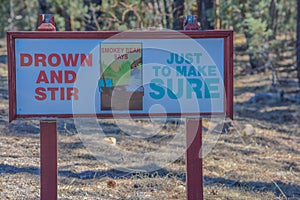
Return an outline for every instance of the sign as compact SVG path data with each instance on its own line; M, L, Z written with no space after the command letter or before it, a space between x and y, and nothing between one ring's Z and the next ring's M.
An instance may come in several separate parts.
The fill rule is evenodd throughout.
M188 116L226 115L232 117L233 109L233 31L184 31L180 32L172 31L139 32L12 32L8 32L9 85L10 103L10 120L18 118L50 118L87 117L95 116L100 117L123 117L130 116L139 117L143 116L148 117L171 116L175 117Z

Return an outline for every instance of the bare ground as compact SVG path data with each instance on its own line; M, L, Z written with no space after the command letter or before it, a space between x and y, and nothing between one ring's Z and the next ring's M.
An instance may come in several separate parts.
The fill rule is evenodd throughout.
M300 199L300 103L291 100L297 94L295 72L288 73L282 72L279 76L287 80L277 87L278 91L285 91L284 98L280 98L279 92L274 92L271 86L271 70L263 72L251 74L238 69L235 79L235 121L226 120L221 135L208 130L211 122L204 121L203 145L212 149L206 151L204 158L204 193L205 199L246 199ZM95 157L85 145L75 128L72 120L58 120L59 165L58 190L59 199L131 199L186 199L185 176L185 162L184 155L178 155L178 159L153 172L142 171L134 173L126 173L115 169ZM39 154L40 150L39 141L39 122L33 120L15 121L8 124L8 108L7 65L0 63L0 199L39 199L40 182L39 177ZM183 134L184 121L180 127L168 124L164 126L159 134L147 136L147 133L141 138L126 135L116 129L113 120L103 120L99 122L107 130L106 136L116 140L112 142L115 147L121 148L134 152L160 149L165 144L179 132ZM146 129L152 129L148 122L137 122ZM258 94L263 94L257 98L252 98ZM264 97L266 93L272 95ZM161 155L167 159L168 155ZM3 40L0 45L4 46Z

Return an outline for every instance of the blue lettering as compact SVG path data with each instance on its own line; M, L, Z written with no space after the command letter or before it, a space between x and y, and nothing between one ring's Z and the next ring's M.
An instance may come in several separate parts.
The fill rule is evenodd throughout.
M149 85L150 85L150 88L156 92L150 92L149 95L154 99L160 99L164 97L165 93L165 91L163 87L161 86L164 84L163 80L159 79L152 79Z
M208 66L208 76L217 76L216 71L216 66Z
M167 82L168 91L167 92L168 96L172 99L178 99L182 97L183 93L183 79L178 79L177 90L177 94L174 94L174 90L175 88L173 86L173 81L172 79L168 79Z
M158 76L158 70L162 67L158 66L154 66L152 67L155 71L155 76Z
M195 92L198 99L202 98L202 91L201 93L202 81L199 79L187 79L187 85L186 83L187 89L186 87L187 92L186 90L186 95L187 99L191 99L192 97L192 92Z
M206 79L205 80L205 98L220 98L220 93L216 92L212 93L212 91L218 91L218 86L213 84L217 84L219 83L219 79L217 78L208 78Z
M177 76L186 76L187 74L187 66L176 66Z
M205 71L206 66L201 66L203 67L199 66L198 66L197 70L198 68L198 73L202 75L203 76L207 76L206 72Z
M194 66L191 66L188 73L188 76L197 76L197 74L196 70Z

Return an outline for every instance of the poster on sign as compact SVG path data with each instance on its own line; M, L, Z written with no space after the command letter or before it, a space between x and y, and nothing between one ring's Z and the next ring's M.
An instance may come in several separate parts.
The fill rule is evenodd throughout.
M232 58L233 54L232 31L190 32L177 32L167 31L145 32L141 31L124 33L110 32L91 33L85 32L54 32L50 33L40 32L8 32L8 58L13 61L9 63L10 120L22 118L51 117L55 118L68 117L87 117L91 116L104 117L124 117L171 116L175 117L190 116L225 115L232 117L233 91Z
M101 76L99 82L99 89L101 97L101 110L143 110L143 100L144 90L142 80L142 47L141 43L101 43L100 48L100 72Z

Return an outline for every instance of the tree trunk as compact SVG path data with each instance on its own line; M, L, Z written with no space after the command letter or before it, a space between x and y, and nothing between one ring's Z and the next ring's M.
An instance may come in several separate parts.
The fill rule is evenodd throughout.
M258 58L256 54L255 56L254 53L248 52L249 58L249 62L251 66L252 69L255 69L263 65L263 60ZM246 40L246 49L249 49L250 45L251 38L253 37L253 34L248 31L248 27L245 27L243 32L245 36ZM246 14L247 7L244 5L242 5L241 8L241 18L244 20L246 17L245 12Z
M163 28L164 26L164 21L162 12L160 4L160 1L158 0L156 0L157 7L159 14L161 17L161 24ZM155 5L154 1L153 4L154 5Z
M72 31L72 27L71 18L69 14L68 14L66 10L63 11L63 15L65 22L65 31Z
M214 1L212 0L197 0L198 12L198 18L200 19L201 27L204 30L209 30L214 29L213 23L214 21L213 16L209 16L208 14L209 12L212 13L214 6Z
M39 0L38 3L39 1L39 5L38 16L37 16L38 18L36 26L37 28L40 24L41 23L43 22L40 22L40 18L39 15L42 14L50 14L49 11L49 5L47 0Z
M215 0L215 15L214 19L215 17L214 22L215 20L214 25L214 29L221 29L221 25L220 10L220 0Z
M38 14L49 14L49 6L47 0L39 0L39 10Z
M15 26L14 21L15 23L15 18L14 7L13 0L10 0L10 17L8 29L10 31L14 30L15 27L13 26Z
M296 6L298 6L297 11L297 36L296 49L297 59L297 63L298 79L298 86L300 89L300 0L297 1L298 5Z
M98 32L101 28L97 18L101 15L101 12L98 10L96 11L95 7L100 6L101 6L102 2L102 0L84 0L84 5L88 7L88 10L84 20L85 22L85 30L88 31L94 31L98 30Z
M169 29L170 29L170 13L168 7L167 1L165 0L163 1L164 3L165 16L166 22L166 28Z
M70 16L67 11L67 8L63 5L59 5L56 10L57 14L58 14L64 18L65 26L64 24L65 28L65 31L72 31L71 17Z
M270 18L268 26L268 29L272 30L272 37L271 35L270 39L275 39L276 35L277 24L278 10L277 8L278 2L277 0L272 0L269 7L269 14Z
M176 30L182 30L183 28L183 17L182 19L180 18L184 16L184 0L174 0L173 3L173 29Z

